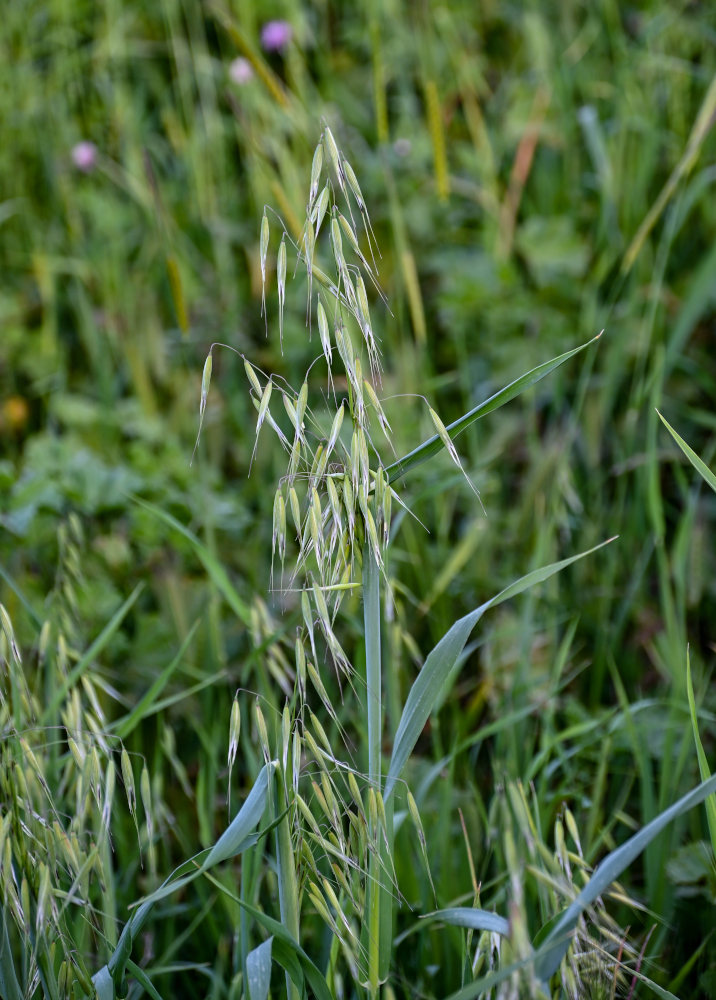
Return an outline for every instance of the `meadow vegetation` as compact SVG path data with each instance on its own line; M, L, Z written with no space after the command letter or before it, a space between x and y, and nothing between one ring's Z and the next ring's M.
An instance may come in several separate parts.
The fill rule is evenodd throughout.
M716 997L715 542L716 120L716 13L708 3L577 4L283 2L9 0L0 26L0 177L0 440L0 996L10 1000L96 997L341 998Z

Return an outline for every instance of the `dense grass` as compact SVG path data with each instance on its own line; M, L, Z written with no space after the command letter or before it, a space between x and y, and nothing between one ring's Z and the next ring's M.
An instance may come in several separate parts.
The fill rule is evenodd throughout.
M486 615L469 641L463 666L434 708L403 774L420 811L424 839L399 795L393 856L399 893L385 996L445 996L527 954L537 929L582 887L579 868L593 865L694 786L714 759L714 497L658 418L657 408L709 467L714 467L714 142L716 17L708 4L540 5L285 4L83 3L10 0L2 21L0 290L0 597L15 629L22 665L2 640L2 918L23 996L78 996L112 953L133 904L223 832L265 763L259 705L271 756L281 756L283 705L297 726L295 637L302 618L297 594L278 592L280 561L271 559L273 490L285 470L281 448L265 426L251 465L256 417L241 357L216 349L201 439L191 468L204 361L212 341L222 341L298 389L321 344L305 332L306 278L288 281L281 352L274 268L280 224L271 218L267 322L262 319L259 232L264 205L271 205L295 241L301 234L313 153L326 121L356 170L381 253L377 267L390 309L369 289L372 323L385 358L382 398L398 457L435 432L424 396L447 425L524 372L605 332L599 341L456 439L461 461L487 512L444 450L398 485L413 518L394 503L383 610L384 775L403 706L423 659L452 624L517 578L618 535L618 540ZM583 995L612 996L615 955L655 984L683 998L716 996L714 832L701 805L672 823L622 875L623 896L603 901L579 934L613 933L607 958L588 945ZM284 886L280 825L254 847L157 903L131 954L162 996L241 997L246 954L268 935L234 897L279 920L278 885ZM309 684L303 722L320 743L307 708L320 720L335 758L370 773L362 681L366 661L363 603L358 589L343 600L336 630L356 670L355 693L320 659L326 702ZM359 872L345 889L297 818L293 831L302 946L338 996L363 995L338 940L309 897L310 880L329 875L358 927L365 885ZM437 908L475 905L512 917L512 935L499 957L480 933L417 918ZM329 826L309 779L334 783L347 815L352 793L344 772L304 748L302 789L324 835ZM270 14L290 20L295 38L283 52L264 53L259 30ZM529 965L491 995L531 995ZM73 164L73 148L83 139L96 145L95 165L85 172ZM624 971L616 994L648 997L651 988ZM250 82L235 83L230 66L239 55L254 68ZM274 996L287 988L276 965Z

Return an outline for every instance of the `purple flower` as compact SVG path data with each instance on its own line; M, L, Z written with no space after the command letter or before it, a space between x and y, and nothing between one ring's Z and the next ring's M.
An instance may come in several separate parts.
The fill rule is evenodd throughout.
M280 51L286 47L292 39L293 33L292 27L287 21L281 20L272 20L264 24L261 30L261 42L265 51L270 52Z
M231 63L229 69L229 75L232 81L238 85L243 85L247 83L253 78L254 74L253 68L249 60L242 57L237 57Z
M82 172L87 173L91 172L94 168L96 164L97 148L94 143L84 140L78 143L72 148L71 155L74 166Z

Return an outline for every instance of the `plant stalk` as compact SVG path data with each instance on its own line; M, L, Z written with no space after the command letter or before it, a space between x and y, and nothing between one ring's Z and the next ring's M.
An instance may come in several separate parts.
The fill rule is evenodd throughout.
M282 924L296 942L300 942L300 922L297 883L294 857L290 826L290 811L287 811L287 799L283 772L277 772L274 776L275 799L274 797L275 815L284 814L276 829L276 842L278 866L279 903ZM288 1000L301 1000L301 995L297 987L287 972L286 977L287 994Z
M366 539L363 552L364 629L366 658L366 684L368 739L368 774L371 787L376 794L380 794L382 781L381 768L382 700L380 610L380 571L370 544ZM380 983L380 952L381 884L380 845L381 841L380 820L375 825L371 824L370 835L374 848L370 857L366 898L366 920L368 931L368 972L369 994L372 1000L377 997Z

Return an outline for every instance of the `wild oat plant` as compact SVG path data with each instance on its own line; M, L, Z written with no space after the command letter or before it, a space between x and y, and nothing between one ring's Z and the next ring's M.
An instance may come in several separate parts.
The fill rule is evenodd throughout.
M406 505L393 484L420 462L444 447L477 494L462 466L453 438L473 420L502 404L576 352L571 352L535 370L448 428L426 402L436 434L400 461L392 454L391 427L381 401L381 353L371 318L369 291L385 303L376 268L379 257L368 212L356 174L327 126L314 153L304 228L296 245L281 220L265 209L261 224L260 253L264 316L272 230L278 228L275 272L278 292L278 332L282 343L288 272L294 265L305 268L308 292L306 315L308 334L317 331L321 349L298 389L243 359L257 416L254 454L265 425L273 431L288 458L287 468L273 495L273 586L298 596L302 621L295 638L296 694L284 710L279 734L272 739L259 704L255 706L256 727L268 766L275 767L279 898L282 925L298 943L307 905L324 921L333 939L325 981L332 995L358 990L373 998L390 979L395 910L402 904L393 855L396 793L406 806L429 873L427 849L418 806L400 775L450 670L454 667L471 629L488 606L554 573L571 559L524 579L456 625L425 663L393 739L393 753L385 775L381 753L383 737L381 638L381 592L390 605L388 562L393 510ZM339 733L342 726L323 677L330 668L367 722L367 773L361 774L347 733L343 745L329 739L310 705L316 696ZM365 648L364 671L357 668L340 641L339 614L343 600L362 588ZM511 973L507 991L527 985L532 996L540 990L530 961ZM204 367L200 420L205 410L212 366L211 351ZM299 987L287 974L288 995L299 996ZM515 953L524 960L531 949L524 925L525 947ZM441 916L447 921L461 919L457 911ZM501 929L515 937L517 922ZM480 968L478 945L473 971Z

